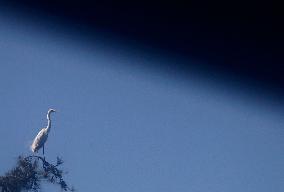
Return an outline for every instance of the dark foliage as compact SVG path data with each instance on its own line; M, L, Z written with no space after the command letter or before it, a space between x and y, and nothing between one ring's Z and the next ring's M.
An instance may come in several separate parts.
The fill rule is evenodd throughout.
M11 192L32 191L37 192L40 188L40 184L43 180L53 184L59 185L62 190L67 191L74 191L74 189L69 187L66 183L63 178L63 171L57 168L64 162L59 158L57 156L57 161L55 165L50 163L46 161L44 157L38 156L26 156L28 157L19 156L18 158L16 167L9 171L4 176L0 176L0 188L1 192Z

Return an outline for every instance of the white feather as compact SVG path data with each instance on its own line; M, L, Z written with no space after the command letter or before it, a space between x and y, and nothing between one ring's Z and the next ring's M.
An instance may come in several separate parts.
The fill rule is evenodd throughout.
M55 112L55 110L53 109L49 109L47 115L48 124L46 128L42 128L35 138L31 146L30 145L30 150L31 148L32 152L36 152L41 148L42 148L47 140L49 131L50 131L51 125L50 114L51 112Z

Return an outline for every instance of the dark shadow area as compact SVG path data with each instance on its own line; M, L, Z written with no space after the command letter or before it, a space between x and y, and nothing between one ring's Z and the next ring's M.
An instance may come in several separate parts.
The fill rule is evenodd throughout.
M2 3L11 7L17 7L17 10L28 11L32 14L45 18L52 16L56 16L64 24L82 26L92 34L92 30L100 29L121 39L125 39L175 55L181 56L186 59L195 59L201 61L198 67L191 64L175 64L175 66L166 66L169 64L158 66L166 68L174 68L181 71L186 77L186 71L194 67L204 70L209 73L219 73L220 76L236 76L245 83L252 82L274 94L283 94L284 80L283 52L281 48L283 47L282 13L279 5L268 2L262 4L259 2L238 2L238 4L232 4L228 0L227 2L221 1L202 2L198 1L187 3L180 1L163 2L155 1L137 1L125 2L117 1L101 1L101 2L81 0L82 1L19 1L16 0Z

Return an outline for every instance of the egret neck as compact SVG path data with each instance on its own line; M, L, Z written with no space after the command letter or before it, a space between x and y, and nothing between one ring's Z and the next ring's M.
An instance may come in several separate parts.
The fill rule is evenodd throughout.
M51 127L50 113L48 113L47 116L48 123L46 128L47 132L49 132Z

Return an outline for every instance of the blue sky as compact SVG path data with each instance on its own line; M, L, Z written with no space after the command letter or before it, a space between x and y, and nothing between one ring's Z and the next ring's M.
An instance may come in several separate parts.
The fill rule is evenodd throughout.
M254 94L237 82L225 83L193 69L184 79L175 71L148 67L165 62L172 63L185 61L152 53L141 52L104 40L103 35L98 33L96 41L86 41L81 35L69 33L59 26L37 21L1 12L0 17L0 104L1 108L0 135L1 160L0 175L13 166L19 154L30 155L29 146L37 132L46 125L46 113L48 108L55 108L58 112L52 115L52 129L46 145L46 158L53 162L58 155L65 160L64 168L69 172L65 179L79 191L124 192L194 191L227 192L251 191L264 192L268 191L281 192L284 187L284 131L283 106L266 100L261 94ZM61 191L56 187L45 186L43 191ZM193 65L199 62L192 60Z

